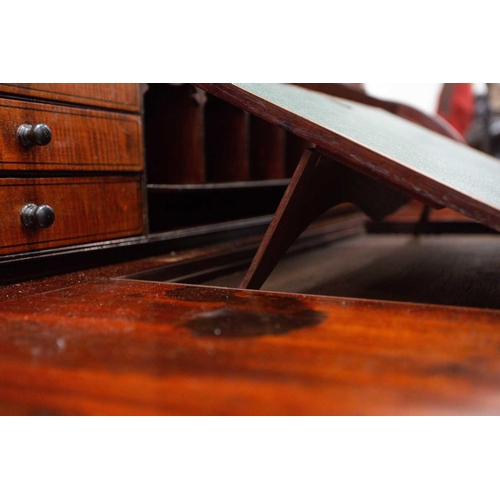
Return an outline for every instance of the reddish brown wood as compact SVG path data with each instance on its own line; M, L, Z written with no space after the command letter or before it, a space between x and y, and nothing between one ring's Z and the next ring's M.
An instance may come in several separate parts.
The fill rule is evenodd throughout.
M500 414L500 312L494 311L272 293L165 284L117 281L80 285L0 304L0 414L266 414L328 414Z
M240 109L214 97L210 96L207 102L205 112L206 154L207 182L227 182L246 181L250 180L249 167L249 115Z
M386 218L386 222L413 222L418 219L418 218L422 212L423 206L420 202L413 200L412 201L397 211ZM429 216L429 222L467 222L474 223L473 220L455 211L448 208L444 208L439 210L431 210Z
M19 101L0 99L0 170L60 170L83 171L142 171L142 133L140 117L129 114L98 111ZM44 123L50 127L53 137L48 145L29 148L22 146L17 139L17 131L20 125Z
M333 206L346 202L353 203L375 220L380 219L392 212L408 201L405 196L386 187L379 183L321 155L314 151L306 150L287 189L254 259L240 286L244 288L259 289L296 238L320 215Z
M210 255L215 255L250 244L254 244L256 249L260 239L259 235L238 240L211 245L207 245L180 250L145 258L84 269L71 272L60 272L54 275L22 282L18 280L13 283L6 275L7 273L2 273L2 282L0 282L0 301L17 299L85 283L92 283L104 281L114 278L152 270L162 266L179 264L191 260L203 258Z
M93 282L101 279L147 272L159 271L164 275L159 269L165 266L186 267L186 263L198 263L223 255L233 255L249 247L255 253L261 240L265 228L263 220L261 233L253 231L251 236L241 237L241 232L236 236L230 233L230 227L218 226L219 231L223 231L225 238L232 237L229 241L218 239L216 243L208 237L201 241L191 240L191 246L186 248L164 240L168 235L175 241L175 236L164 234L155 234L149 238L156 242L156 251L168 251L168 253L138 260L130 260L147 253L147 243L142 241L142 252L136 250L126 254L125 260L116 248L107 260L99 259L99 255L86 249L77 261L76 255L69 250L58 249L58 259L44 260L43 264L21 261L22 275L19 271L20 266L4 263L0 275L0 301L32 295L87 282ZM314 223L304 233L294 246L293 251L363 233L363 228L366 218L352 207L345 205L334 209ZM185 240L186 234L197 230L184 230L176 234ZM89 247L100 246L99 242ZM181 274L176 270L176 277ZM163 241L162 246L157 245ZM107 241L106 246L111 246Z
M44 248L49 248L71 244L136 235L142 232L141 184L138 177L112 177L108 178L90 177L76 178L0 179L0 202L3 214L0 220L0 229L1 237L0 254L4 254ZM40 205L46 204L52 206L56 217L52 227L42 229L38 228L34 229L27 228L22 224L20 216L22 208L29 203Z
M111 278L185 258L171 254L141 261L0 288L0 377L0 414L465 414L500 414L500 315L497 311L321 297L115 280ZM112 217L131 217L138 212L132 201L138 189L121 192L117 206L108 188L118 177L90 178L91 182L110 181L84 191L84 210L76 206L79 216L64 231L81 230L80 224L95 224L107 231L115 222L87 212L93 204ZM8 186L10 179L0 182L0 193L5 190L37 195L59 193L62 186L44 187L42 182L55 182L59 179L20 179L24 186ZM71 178L73 192L59 195L72 207L79 204L85 179ZM186 251L189 256L203 255L207 250L199 248ZM0 242L13 232L0 226ZM3 207L10 206L12 195L0 197Z
M205 93L187 84L178 85L156 84L151 86L145 96L146 157L148 168L148 183L169 184L174 183L181 184L202 183L206 181L205 163L204 109L206 98Z
M140 112L140 85L132 83L10 83L8 84L0 84L0 92L40 99L57 101L135 112Z
M250 137L251 149L251 177L256 180L275 179L282 179L286 177L285 166L285 131L282 129L265 121L253 116L251 119L251 133Z
M382 221L377 222L367 221L367 231L374 233L412 233L416 234L420 233L437 234L471 234L494 233L495 231L454 210L447 208L429 210L427 220L422 224L418 222L421 218L425 205L413 199L411 202L386 218Z

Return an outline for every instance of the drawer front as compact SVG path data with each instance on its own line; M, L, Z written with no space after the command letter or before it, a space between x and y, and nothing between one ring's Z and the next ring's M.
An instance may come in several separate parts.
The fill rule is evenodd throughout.
M88 171L138 171L142 169L142 139L141 122L139 116L101 111L95 111L44 104L38 104L12 100L0 99L0 170L65 170ZM22 124L34 125L45 124L50 128L51 138L49 144L27 147L21 144L16 133Z
M13 83L11 84L0 84L0 92L35 98L65 102L135 112L140 112L140 84L119 84L67 83L50 84L38 83Z
M142 211L140 179L135 177L18 179L0 179L0 204L2 211L0 218L0 255L17 252L111 239L141 234L142 230ZM23 220L21 214L26 212L28 205L35 208L46 204L53 210L54 220L50 227L26 226L26 221L33 222L33 218ZM39 218L34 222L40 222Z

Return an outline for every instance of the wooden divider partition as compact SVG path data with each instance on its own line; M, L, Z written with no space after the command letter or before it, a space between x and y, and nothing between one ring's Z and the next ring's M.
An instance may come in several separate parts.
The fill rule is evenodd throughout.
M251 173L253 179L259 180L282 179L286 177L285 166L285 142L286 138L284 130L252 115L250 140L251 144Z
M189 84L176 85L162 84L151 84L145 98L145 121L147 142L146 146L149 184L199 184L274 180L290 178L303 152L308 145L305 141L243 111L213 96L208 95Z
M234 182L250 180L249 155L249 114L234 106L212 96L208 96L205 108L205 117L204 124L206 141L205 145L206 163L206 177L208 182Z
M146 134L146 156L148 176L148 183L163 184L200 184L206 182L205 135L204 111L206 97L205 93L190 85L183 84L179 85L150 84L149 89L146 93L144 103L145 111L144 115Z

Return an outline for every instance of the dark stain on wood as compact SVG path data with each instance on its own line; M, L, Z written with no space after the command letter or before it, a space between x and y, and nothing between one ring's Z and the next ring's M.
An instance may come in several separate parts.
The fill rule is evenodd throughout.
M256 294L251 298L251 307L249 307L248 297L235 290L186 286L163 292L164 296L171 300L177 300L194 304L198 303L215 305L221 303L220 307L200 310L193 318L186 322L184 326L190 330L196 336L205 336L225 338L233 338L252 337L266 335L282 335L302 328L316 326L328 318L325 313L311 309L299 297L270 296L263 297Z
M202 312L184 326L190 328L195 336L204 336L226 338L252 337L266 335L282 335L294 330L317 325L327 318L324 313L306 308L296 309L293 315L285 315L281 313L257 312L245 312L238 309L223 308Z

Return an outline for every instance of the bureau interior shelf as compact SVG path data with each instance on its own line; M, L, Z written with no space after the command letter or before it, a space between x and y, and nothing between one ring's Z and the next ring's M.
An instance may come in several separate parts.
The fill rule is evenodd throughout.
M240 191L253 190L265 188L283 188L287 186L290 180L291 179L276 179L274 180L242 181L238 182L198 183L200 184L147 184L148 191L159 193L194 193L212 191L210 192L221 191L231 191L235 190Z
M273 214L289 183L289 179L245 181L208 183L170 184L151 183L147 185L149 210L150 233L174 230L188 227L225 222L232 220L245 219Z

